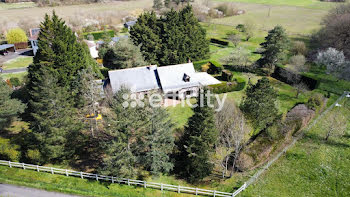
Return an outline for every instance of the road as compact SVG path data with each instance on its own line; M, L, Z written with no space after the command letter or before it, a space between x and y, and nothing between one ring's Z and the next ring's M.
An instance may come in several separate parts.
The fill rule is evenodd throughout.
M42 190L30 188L23 187L21 186L17 186L5 184L0 184L0 196L9 197L78 197L80 196L76 196L58 193L54 192L50 192Z

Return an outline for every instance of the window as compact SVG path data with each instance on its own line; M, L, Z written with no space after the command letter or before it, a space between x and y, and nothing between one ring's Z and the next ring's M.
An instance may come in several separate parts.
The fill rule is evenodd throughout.
M186 91L186 94L187 96L192 95L192 91L191 90L187 90L189 91Z

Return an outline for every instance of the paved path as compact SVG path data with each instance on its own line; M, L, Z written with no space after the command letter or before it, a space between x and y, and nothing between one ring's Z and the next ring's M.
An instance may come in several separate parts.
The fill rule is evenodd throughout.
M23 187L21 186L17 186L5 184L0 184L0 196L9 197L79 197L77 196L76 196L64 194L54 192L50 192L42 190L30 188Z
M33 49L21 49L19 50L18 50L15 52L14 53L12 52L5 56L0 55L0 65L1 65L6 62L10 60L14 59L20 56L27 56L26 54L30 52Z
M27 71L27 67L23 68L19 68L15 69L3 70L2 72L3 74L8 73L18 73Z

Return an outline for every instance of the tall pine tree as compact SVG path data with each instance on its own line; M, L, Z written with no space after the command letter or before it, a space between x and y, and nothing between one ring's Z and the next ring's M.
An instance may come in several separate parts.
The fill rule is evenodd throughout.
M57 71L57 82L59 86L67 89L71 96L76 97L75 101L79 101L79 95L74 95L75 90L72 84L79 71L88 67L92 67L95 72L99 72L96 62L91 57L86 44L78 42L75 35L62 19L61 19L53 12L52 18L46 14L43 22L41 23L40 28L41 28L38 39L38 51L34 58L33 63L28 70L29 86L29 91L31 91L34 84L41 80L40 72L39 70L43 67L51 68Z
M194 108L194 115L189 119L183 135L178 146L179 152L176 163L176 169L179 174L190 182L194 183L199 181L210 174L214 166L212 162L209 161L210 157L214 152L214 146L216 142L218 135L215 125L214 114L214 110L208 104L208 99L205 95L202 99L200 95L197 99L198 106Z
M130 30L131 38L136 45L141 45L141 50L145 58L145 60L153 64L164 65L178 64L187 62L190 60L197 60L206 58L209 53L209 42L206 38L206 31L201 26L192 11L192 7L189 5L179 12L173 10L169 11L162 17L158 19L157 18L154 12L141 15L138 19L137 23Z
M58 82L57 71L47 68L41 68L38 73L41 77L41 81L34 82L33 91L31 91L31 97L35 99L29 100L33 110L32 115L31 127L39 143L39 147L45 161L58 162L72 158L75 152L76 138L82 128L81 122L77 118L77 111L72 107L72 103L66 88L58 86Z
M278 114L278 110L275 104L277 98L277 94L271 85L268 78L264 77L258 81L255 85L250 84L246 91L246 96L243 101L240 107L243 112L247 118L251 121L255 129L258 131L265 129L269 125L273 123L276 118Z
M289 41L286 33L284 28L282 26L278 25L271 30L270 30L267 37L265 37L265 42L260 44L261 46L264 50L262 53L262 57L258 60L260 67L269 69L273 70L275 66L283 55L288 46Z

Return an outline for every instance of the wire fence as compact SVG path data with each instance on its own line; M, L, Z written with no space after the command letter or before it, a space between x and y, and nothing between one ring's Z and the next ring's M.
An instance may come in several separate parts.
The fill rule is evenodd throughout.
M348 97L350 93L350 92L344 92L333 104L324 111L310 124L308 126L304 131L297 136L293 138L292 142L288 145L273 158L269 161L257 172L245 183L247 184L246 187L247 187L257 180L258 177L265 171L277 160L285 153L286 153L288 149L292 147L297 141L303 137L305 133L311 129L321 118L336 106L344 97Z
M178 185L172 185L160 183L149 182L138 180L128 179L101 175L76 171L65 169L61 169L52 167L48 167L36 165L22 163L0 160L0 165L8 166L11 168L13 167L31 170L34 170L38 172L45 172L53 174L59 174L67 176L74 176L79 177L82 179L86 178L90 179L94 179L97 181L107 181L113 183L139 186L146 188L160 189L162 191L166 190L167 191L171 191L179 193L184 193L196 195L201 195L219 197L234 197L238 195L242 191L246 188L247 184L245 183L237 190L233 193L221 192L221 191L201 189L199 188L186 187Z

